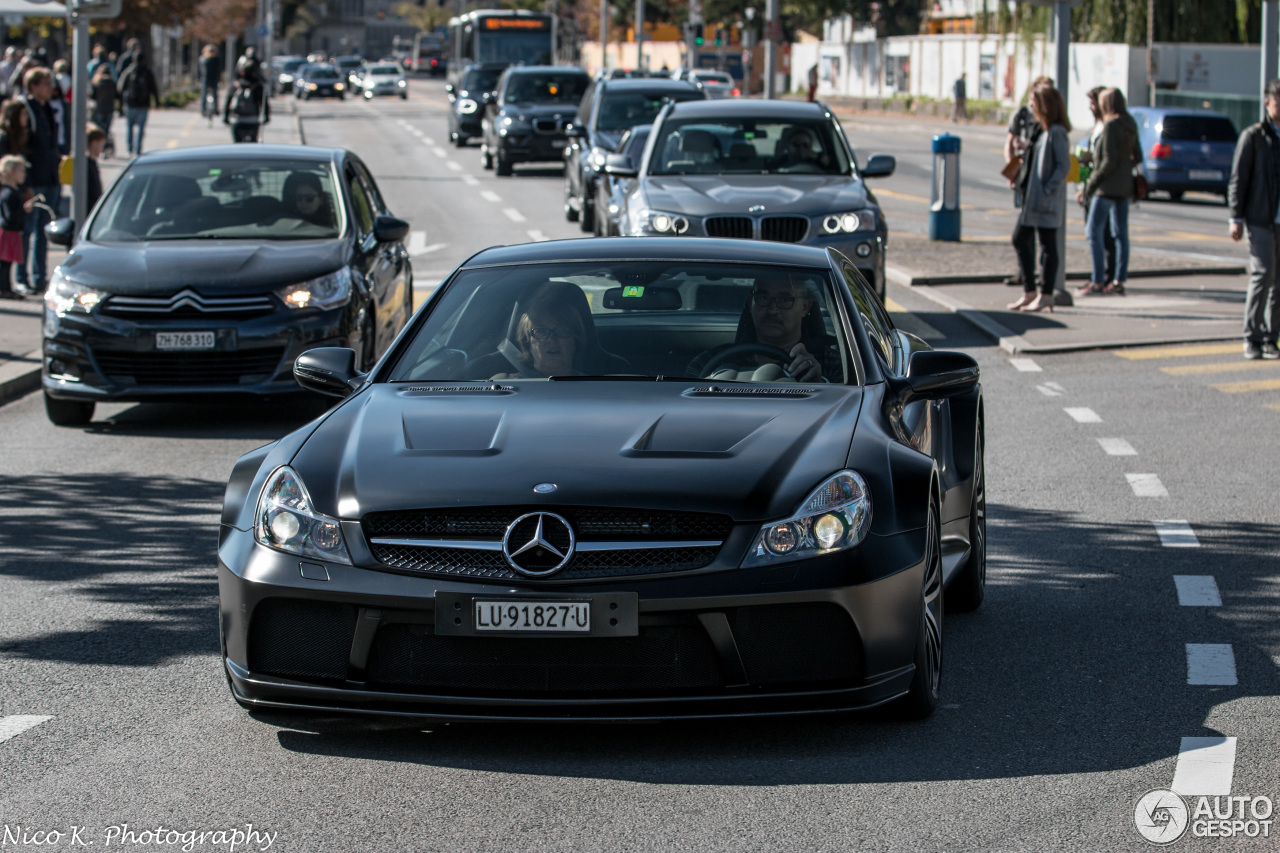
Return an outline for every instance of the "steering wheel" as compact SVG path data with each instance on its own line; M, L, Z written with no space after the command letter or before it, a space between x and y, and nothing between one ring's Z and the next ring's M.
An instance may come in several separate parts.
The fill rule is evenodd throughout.
M700 378L709 378L721 365L755 355L762 355L772 359L778 359L781 366L790 363L792 356L785 350L779 347L758 343L737 343L712 358L703 368L700 374ZM784 376L794 381L795 377L782 366L782 372Z

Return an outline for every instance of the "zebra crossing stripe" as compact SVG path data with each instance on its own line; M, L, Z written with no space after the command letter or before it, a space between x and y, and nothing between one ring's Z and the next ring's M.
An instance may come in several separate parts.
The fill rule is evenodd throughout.
M0 742L6 741L52 718L52 716L26 715L15 715L11 716L0 717Z

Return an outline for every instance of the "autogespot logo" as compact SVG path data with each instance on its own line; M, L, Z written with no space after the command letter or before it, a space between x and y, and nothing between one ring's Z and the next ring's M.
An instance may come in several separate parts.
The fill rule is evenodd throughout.
M1184 797L1168 789L1155 789L1144 795L1135 806L1134 819L1136 827L1145 839L1160 846L1176 841L1189 831L1193 838L1232 838L1242 836L1250 838L1269 838L1273 813L1273 801L1267 796L1206 796Z
M1187 829L1189 821L1189 811L1185 802L1179 794L1166 789L1155 789L1144 795L1135 806L1134 816L1135 824L1140 834L1148 841L1161 845L1171 843L1181 838Z

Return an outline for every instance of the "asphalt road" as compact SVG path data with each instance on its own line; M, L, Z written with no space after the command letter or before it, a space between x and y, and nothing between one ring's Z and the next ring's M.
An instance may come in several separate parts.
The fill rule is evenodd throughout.
M66 832L50 849L75 849L71 836L121 849L120 830L275 832L270 849L285 851L495 850L1123 850L1143 847L1132 817L1140 796L1175 782L1186 791L1280 798L1275 720L1280 717L1280 565L1270 448L1280 412L1279 368L1240 369L1239 353L1184 348L1139 359L1102 351L1014 361L967 326L890 284L895 319L942 347L962 348L980 360L987 403L991 565L987 604L977 613L946 618L942 708L927 722L902 724L875 715L648 726L441 725L246 714L228 695L218 658L214 553L220 495L234 458L317 415L319 407L104 405L86 430L50 428L36 394L0 408L0 613L0 832ZM478 150L447 150L439 86L415 81L410 102L303 104L307 141L348 145L368 161L393 210L414 223L418 293L475 250L496 243L578 234L560 213L561 180L553 169L522 170L505 180L480 170ZM1220 605L1182 606L1174 576L1212 577ZM1274 840L1187 838L1178 850L1266 850ZM1186 521L1198 547L1165 547L1154 522ZM1180 754L1195 737L1218 738L1210 749ZM1187 601L1210 585L1182 580ZM210 836L194 850L229 849ZM144 842L128 849L182 849Z

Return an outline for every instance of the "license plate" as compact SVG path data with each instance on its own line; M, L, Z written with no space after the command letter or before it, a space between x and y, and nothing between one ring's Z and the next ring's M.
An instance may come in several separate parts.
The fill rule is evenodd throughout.
M551 141L551 147L556 148L565 148L567 145L567 140L561 139L556 139Z
M1195 181L1212 181L1221 182L1224 178L1224 172L1217 170L1189 170L1188 175L1189 179Z
M156 349L162 351L189 350L211 350L215 348L216 338L215 331L192 331L190 332L157 332L156 337Z
M591 628L590 601L522 601L474 600L475 628L477 632L566 632L589 633Z

